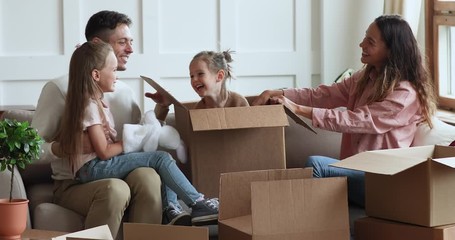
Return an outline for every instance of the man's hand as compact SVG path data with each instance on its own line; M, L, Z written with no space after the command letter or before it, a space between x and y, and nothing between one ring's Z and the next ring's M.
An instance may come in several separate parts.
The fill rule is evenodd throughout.
M167 108L168 107L172 104L170 100L166 98L158 92L153 93L147 92L145 93L145 97L152 99L154 102L162 106L163 107Z

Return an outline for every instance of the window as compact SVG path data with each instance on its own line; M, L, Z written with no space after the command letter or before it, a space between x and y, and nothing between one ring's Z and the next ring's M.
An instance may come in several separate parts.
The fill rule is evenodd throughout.
M455 110L455 0L427 0L426 11L427 30L426 39L426 46L430 64L430 69L434 79L439 101L439 106L446 109Z

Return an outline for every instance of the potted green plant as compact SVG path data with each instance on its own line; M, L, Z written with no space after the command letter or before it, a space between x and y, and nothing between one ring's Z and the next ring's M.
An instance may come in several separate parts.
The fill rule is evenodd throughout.
M0 239L18 239L25 229L27 219L28 199L13 199L12 192L13 194L14 174L16 168L24 169L29 163L38 158L41 150L41 144L43 141L35 129L31 127L27 121L22 122L15 120L5 119L0 121L0 172L7 170L11 172L11 180L9 183L10 190L9 195L9 199L0 199Z

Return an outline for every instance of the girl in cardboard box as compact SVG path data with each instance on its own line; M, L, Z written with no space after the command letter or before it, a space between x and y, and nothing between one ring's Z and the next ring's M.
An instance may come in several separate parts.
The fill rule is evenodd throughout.
M413 140L419 123L426 122L432 127L431 118L436 109L435 96L430 75L426 67L417 42L408 23L398 15L384 15L376 18L367 29L364 39L359 45L362 49L361 62L365 64L362 69L343 81L335 83L330 86L322 85L313 89L309 88L276 90L265 90L252 104L278 103L286 105L296 113L311 120L314 127L342 133L340 159L365 151L394 148L409 147ZM313 167L315 177L348 176L348 194L350 202L364 207L364 173L360 171L337 168L328 165L340 160L322 156L310 156L306 163L307 167Z
M103 42L86 42L74 51L70 62L68 94L66 100L66 106L57 140L59 141L64 155L69 158L75 178L83 183L106 178L124 178L133 170L140 167L147 167L154 168L160 176L163 183L162 190L163 204L167 203L168 191L173 191L192 209L191 222L195 225L201 225L216 222L218 217L218 201L206 198L194 188L177 166L174 160L169 153L161 151L123 153L123 142L116 140L116 134L113 118L108 106L103 100L103 92L114 92L116 79L117 61L111 46ZM84 155L82 148L82 139L85 132L87 134L95 152Z
M232 69L230 63L233 62L232 55L233 51L227 50L222 52L208 51L201 51L195 55L189 65L190 78L192 88L202 99L195 105L195 109L249 106L247 99L243 96L235 92L228 90L226 84L226 80L233 78ZM166 118L171 102L164 98L159 92L151 93L148 92L144 95L156 102L155 113L159 120L163 120ZM177 202L166 208L165 209L165 216L170 219L181 218L187 214L181 206Z

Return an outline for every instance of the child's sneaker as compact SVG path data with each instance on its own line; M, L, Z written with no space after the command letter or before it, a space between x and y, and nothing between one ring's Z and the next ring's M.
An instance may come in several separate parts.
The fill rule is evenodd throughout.
M177 207L170 205L163 213L163 223L166 224L171 225L190 226L192 225L191 220L191 215L187 212Z
M205 199L201 201L196 202L191 208L192 208L191 217L192 224L198 226L202 225L206 225L217 224L218 219L218 215L219 203L217 198L212 198L214 199Z

